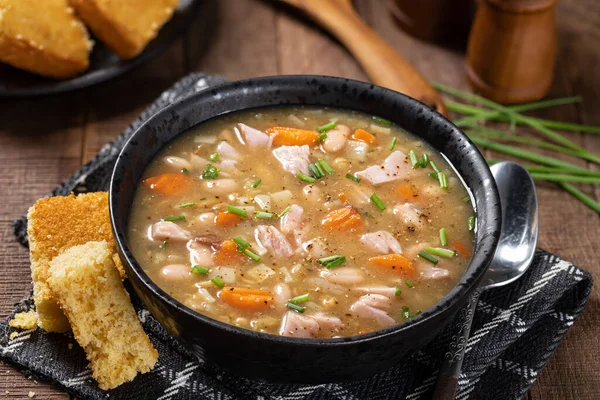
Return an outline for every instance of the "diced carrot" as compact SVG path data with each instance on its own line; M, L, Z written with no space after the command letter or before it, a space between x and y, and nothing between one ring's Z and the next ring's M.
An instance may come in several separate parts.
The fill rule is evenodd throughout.
M331 211L322 219L322 225L327 229L331 231L348 231L353 232L363 228L363 221L359 212L354 208L349 206Z
M218 249L216 253L216 260L217 264L231 264L236 263L240 261L242 257L241 253L237 251L237 244L232 240L225 240Z
M364 142L370 144L372 144L376 142L376 137L368 132L362 129L358 129L352 134L352 139Z
M236 225L244 219L242 217L234 213L231 213L227 211L219 212L215 220L217 227L231 227Z
M305 130L295 128L283 127L274 127L266 129L266 131L269 135L274 136L273 140L273 144L277 146L286 145L314 145L317 141L319 137L319 133L317 131Z
M368 260L371 265L378 267L384 271L393 272L397 273L411 276L415 274L415 270L412 262L401 254L389 254L380 256L372 257Z
M468 257L472 256L471 255L471 252L462 244L459 242L455 242L451 245L455 248L457 252L463 256Z
M266 309L273 303L274 299L272 295L269 292L261 290L247 288L233 287L229 287L225 286L220 294L220 299L226 303L234 307L248 311L257 311Z
M142 182L152 190L164 195L178 195L183 193L189 189L193 181L194 180L184 173L167 173L147 178Z
M395 193L397 196L401 201L410 202L414 202L418 197L418 196L413 190L411 185L407 183L399 185L395 190Z

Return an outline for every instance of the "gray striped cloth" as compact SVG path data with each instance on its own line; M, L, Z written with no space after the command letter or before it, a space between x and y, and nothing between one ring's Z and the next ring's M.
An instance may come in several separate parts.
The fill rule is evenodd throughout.
M311 399L426 399L435 382L437 371L451 339L460 325L460 315L431 342L398 365L367 380L311 385L294 385L272 384L250 380L229 374L191 355L171 337L139 302L128 287L142 323L159 353L159 361L152 371L110 391L101 391L91 376L84 353L70 334L46 334L38 330L20 331L10 339L13 329L4 322L0 322L0 359L15 365L25 373L48 381L81 399L158 399L163 400L186 399L271 399L288 400ZM482 295L475 314L471 336L468 343L457 395L458 400L489 399L506 400L523 398L584 306L592 288L592 279L589 273L543 250L537 250L532 266L521 279L506 287L488 290ZM113 164L122 146L131 133L148 117L171 102L223 81L220 77L193 74L184 78L163 94L117 139L103 148L95 159L83 167L51 194L65 195L71 192L103 191L107 189ZM19 241L27 246L26 219L22 217L14 223L15 233ZM34 308L29 296L15 307L14 313Z

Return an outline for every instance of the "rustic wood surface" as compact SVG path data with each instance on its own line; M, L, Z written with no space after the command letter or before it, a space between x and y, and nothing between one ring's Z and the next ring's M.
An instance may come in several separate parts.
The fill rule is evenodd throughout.
M31 288L28 252L13 239L11 222L24 213L30 204L53 188L122 131L143 108L178 78L191 71L218 73L229 79L234 79L277 74L326 74L365 80L365 75L354 59L332 38L301 17L266 1L250 0L210 0L216 3L212 26L194 26L164 54L149 64L123 77L87 90L53 97L14 101L0 100L0 278L0 318L5 318L14 306ZM600 4L595 0L562 0L558 6L559 58L550 96L583 95L584 103L540 112L540 116L568 121L600 125L600 75L597 70L600 63ZM596 286L585 310L540 375L529 395L528 399L600 399L600 290ZM538 184L541 221L540 246L592 272L596 280L600 279L600 268L595 253L600 246L599 216L551 185ZM382 0L360 0L355 3L361 15L427 77L460 88L467 88L464 70L464 51L442 48L411 38L396 28ZM0 398L26 398L33 391L37 399L70 398L48 384L25 378L16 368L0 364ZM600 136L573 133L568 137L600 155ZM589 194L600 200L600 187L588 185L583 188ZM199 49L200 38L210 34L210 45Z

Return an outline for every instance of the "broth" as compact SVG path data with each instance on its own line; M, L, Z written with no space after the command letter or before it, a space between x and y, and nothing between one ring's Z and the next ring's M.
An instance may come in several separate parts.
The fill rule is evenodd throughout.
M464 273L472 250L474 214L466 189L445 159L420 139L389 122L354 111L325 108L291 107L253 110L229 114L207 122L178 137L162 150L145 171L131 208L128 237L134 256L152 280L170 295L192 309L217 320L251 330L295 337L340 337L366 333L405 321L434 305L454 287Z

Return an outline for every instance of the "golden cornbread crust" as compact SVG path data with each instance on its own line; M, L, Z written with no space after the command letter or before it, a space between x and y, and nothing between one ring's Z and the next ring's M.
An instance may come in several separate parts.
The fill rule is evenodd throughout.
M0 60L15 67L48 77L60 79L73 77L87 69L89 65L89 54L93 44L90 40L86 28L76 17L72 8L68 6L67 0L0 0Z
M118 0L69 0L72 6L80 17L96 36L122 59L130 59L138 55L155 36L165 22L170 19L180 0L130 0L126 1Z
M50 332L64 332L70 329L68 322L55 300L52 292L46 282L49 276L48 271L50 261L60 253L73 246L83 244L90 241L107 241L112 254L116 254L115 245L112 233L108 208L108 194L104 192L96 192L77 196L71 195L64 197L52 197L40 199L30 208L28 215L28 230L32 276L34 285L34 299L39 319L37 324L43 329ZM115 261L122 275L124 275L120 259L115 255Z
M158 354L141 326L112 258L112 250L105 240L72 247L53 259L50 264L48 283L70 323L76 340L84 349L92 371L92 375L102 390L111 389L131 380L140 372L145 373L153 367L158 359Z

